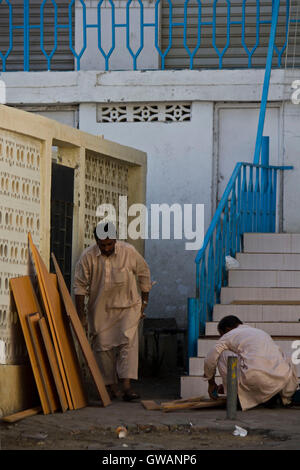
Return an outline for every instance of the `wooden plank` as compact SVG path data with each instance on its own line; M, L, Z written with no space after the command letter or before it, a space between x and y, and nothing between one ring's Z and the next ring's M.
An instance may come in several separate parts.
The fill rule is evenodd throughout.
M73 403L72 401L68 383L58 342L49 306L47 300L46 294L41 274L37 256L35 251L35 247L32 241L31 235L29 232L28 236L29 240L29 248L31 253L33 264L36 274L38 287L40 292L41 299L48 322L54 347L60 373L63 384L64 390L66 397L68 407L70 410L74 409ZM51 277L51 281L54 281L53 274Z
M54 379L60 402L62 411L64 412L68 409L68 405L64 388L62 380L59 369L56 355L47 324L46 320L43 316L39 321L39 325L43 340L45 348L47 352L50 365Z
M52 254L52 258L56 272L59 288L64 304L66 312L70 319L75 333L90 371L93 379L98 391L104 407L111 403L111 401L102 377L101 373L91 348L73 302L54 254Z
M76 409L87 406L87 402L83 386L80 368L74 345L73 339L71 333L70 328L63 313L59 292L56 288L50 275L38 251L32 241L31 234L29 234L29 244L38 277L38 281L40 288L50 328L54 342L56 352L60 354L63 367L60 366L61 375L64 371L66 380L64 382L65 391L69 387L69 394L71 398L71 406ZM68 404L70 408L69 399Z
M167 412L176 411L186 409L197 409L208 408L221 407L225 405L226 403L226 399L210 400L211 399L203 401L195 402L179 403L172 405L162 406L162 411Z
M183 403L199 402L207 399L203 396L199 396L201 397L193 397L186 399L181 399L168 402L164 402L160 405L166 406L167 405L171 405Z
M49 363L46 350L45 350L39 327L38 322L41 316L38 312L31 314L27 315L26 319L37 361L44 388L47 398L49 406L51 413L54 413L58 408L58 398L56 389L51 369Z
M31 338L26 319L27 315L38 311L38 306L36 303L32 285L29 276L25 276L12 279L10 279L10 286L16 306L27 349L35 380L43 411L44 414L48 414L51 412L46 392L44 386L43 380L41 376L33 344Z
M33 416L40 413L42 410L43 409L39 406L37 407L32 408L19 412L15 413L11 415L6 416L2 418L2 421L9 423L14 423L23 419L27 417Z
M141 403L144 407L147 410L152 411L161 410L162 408L162 406L157 404L155 401L151 400L142 400Z

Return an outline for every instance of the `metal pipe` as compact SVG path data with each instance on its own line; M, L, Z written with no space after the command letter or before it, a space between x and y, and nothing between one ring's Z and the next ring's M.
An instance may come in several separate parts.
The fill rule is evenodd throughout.
M195 298L188 298L188 358L197 356L197 351L199 335L199 325L200 321L199 316L199 300Z
M227 419L233 420L236 419L237 409L237 356L229 356L227 364Z
M272 15L272 21L271 28L268 51L265 73L262 96L258 127L255 147L254 158L253 164L258 164L260 160L260 155L266 112L270 82L272 67L272 62L274 49L276 38L276 32L278 21L280 2L280 0L273 0Z

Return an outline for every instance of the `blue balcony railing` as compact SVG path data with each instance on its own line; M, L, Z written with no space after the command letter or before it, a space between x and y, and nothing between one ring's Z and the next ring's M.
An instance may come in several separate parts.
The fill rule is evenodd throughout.
M232 43L248 67L253 67L253 60L261 47L266 33L262 34L262 30L271 25L272 7L270 0L204 0L182 0L181 4L174 0L156 0L150 3L152 13L149 16L149 3L142 0L123 0L123 20L119 20L119 1L118 8L113 0L100 0L94 9L93 21L90 21L89 8L84 0L41 0L39 5L26 0L22 2L11 0L0 0L0 71L17 70L33 70L34 54L39 54L42 70L55 70L53 65L62 47L71 60L71 69L80 70L83 57L91 47L99 53L105 70L111 70L111 60L118 51L120 45L118 41L122 40L127 50L130 64L126 69L138 70L139 60L145 48L145 32L151 30L152 48L157 57L157 69L173 68L167 64L168 58L179 49L185 54L189 69L202 67L209 68L209 62L205 63L205 55L210 48L209 56L215 58L219 69L226 67L226 60L230 53L234 60L235 53L231 49ZM281 29L274 50L277 67L282 67L287 49L290 28L300 21L291 11L289 0L282 0L280 4ZM109 12L109 23L103 26L103 11ZM90 33L92 29L95 33L91 45ZM75 32L75 23L82 25ZM133 20L133 8L138 13ZM109 31L110 45L106 44ZM18 57L13 61L12 56ZM64 35L61 40L62 31Z

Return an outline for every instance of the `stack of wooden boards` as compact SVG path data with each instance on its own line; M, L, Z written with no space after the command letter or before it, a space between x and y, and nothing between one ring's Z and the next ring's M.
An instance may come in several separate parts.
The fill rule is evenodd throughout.
M208 399L204 397L193 397L193 398L178 400L167 402L163 402L159 404L152 400L147 400L141 401L142 405L148 410L155 411L160 411L167 412L183 410L192 409L212 408L217 407L222 407L226 405L226 398L219 398L216 400Z
M10 286L20 321L41 404L41 409L45 415L59 410L63 411L78 409L87 406L87 399L83 385L79 363L70 326L70 322L76 336L100 396L103 406L110 404L110 399L94 356L59 267L54 255L52 254L56 275L49 273L29 233L29 254L33 269L33 276L26 276L10 279ZM36 288L33 287L32 277Z

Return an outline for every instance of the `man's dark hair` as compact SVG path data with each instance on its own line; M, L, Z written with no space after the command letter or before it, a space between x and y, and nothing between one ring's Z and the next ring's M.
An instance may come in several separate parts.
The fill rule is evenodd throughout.
M218 324L218 331L221 333L225 333L227 328L231 328L230 329L234 328L243 323L239 318L233 315L230 315L223 318L222 318Z

